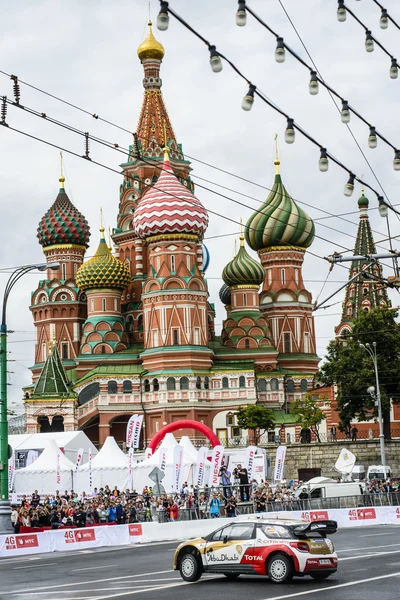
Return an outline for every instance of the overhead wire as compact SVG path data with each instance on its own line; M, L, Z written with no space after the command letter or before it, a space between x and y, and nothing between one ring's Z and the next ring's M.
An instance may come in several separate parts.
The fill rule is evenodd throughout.
M381 20L383 16L384 17L385 17L394 24L396 28L400 30L400 26L395 20L389 13L385 7L377 0L373 0L373 1L381 10ZM385 28L387 27L382 27L382 23L381 25L381 29Z

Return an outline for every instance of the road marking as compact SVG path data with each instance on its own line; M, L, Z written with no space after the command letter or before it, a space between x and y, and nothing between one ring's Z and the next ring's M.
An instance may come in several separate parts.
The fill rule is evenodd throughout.
M391 535L398 535L398 532L381 532L383 533L367 534L361 535L358 537L368 537L381 536L386 535L384 536Z
M340 584L329 586L321 587L314 589L291 594L283 595L265 599L266 600L283 600L288 598L292 598L301 596L305 596L308 594L320 593L329 592L330 590L343 588L370 582L384 579L394 577L400 576L400 571L392 574L387 574L370 578L358 580ZM101 600L97 597L91 600ZM82 600L87 600L85 599L79 599Z
M37 565L25 565L27 566L13 567L11 568L14 570L27 569L31 569L35 568L35 569L39 566ZM48 566L53 564L51 563L41 563L40 567L41 566Z
M85 596L74 598L74 600L106 600L110 598L122 597L123 596L131 595L153 591L158 589L162 589L164 590L176 587L190 585L195 585L200 583L200 581L191 583L182 581L179 583L154 587L145 588L140 590L133 590L125 592L105 595L101 596ZM270 600L276 600L274 599L267 599Z
M352 548L340 550L337 550L337 553L343 552L358 551L371 550L390 547L400 546L400 543L396 543L398 544L393 544L377 546L360 548Z
M341 562L351 560L357 560L359 559L386 555L391 554L400 553L400 549L395 551L381 552L362 555L351 557L340 558L339 561Z
M71 572L75 572L82 571L98 569L103 569L105 568L103 564L102 566L98 566L83 568L76 569L72 569ZM107 564L106 566L108 570L109 567L115 567L119 565L115 564L110 564L112 565ZM26 567L19 567L22 568L28 568ZM48 563L46 564L50 564L52 563Z

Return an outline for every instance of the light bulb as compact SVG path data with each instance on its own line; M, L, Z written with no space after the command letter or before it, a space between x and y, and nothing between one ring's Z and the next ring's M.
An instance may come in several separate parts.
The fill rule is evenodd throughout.
M355 176L354 174L350 174L349 177L349 179L344 188L344 195L348 197L349 197L352 195L354 188L354 184Z
M254 94L256 87L253 85L251 83L248 92L244 98L242 102L242 109L246 111L250 111L253 105L254 101Z
M345 21L347 17L347 13L346 9L344 5L344 0L338 0L337 18L339 22L343 22Z
M285 49L282 37L277 37L277 45L275 53L275 58L276 62L281 63L285 62Z
M380 20L380 28L383 29L387 29L388 27L389 21L387 11L387 9L383 8L382 9Z
M374 42L370 30L366 30L366 37L365 44L365 48L367 52L372 52L374 49Z
M236 14L236 24L241 27L246 25L247 18L247 14L245 6L245 0L239 0L239 7Z
M213 71L213 72L217 73L221 71L222 69L222 62L220 57L214 45L210 45L212 46L209 46L210 54L210 64Z
M342 122L346 124L350 122L350 112L348 104L349 103L345 100L343 100L342 103L341 118Z
M400 171L400 150L395 150L395 156L393 162L393 167L395 171Z
M392 58L391 61L390 74L390 78L395 79L399 78L398 77L398 71L397 60L394 58Z
M389 210L387 205L384 200L382 196L380 196L378 197L379 207L379 213L381 217L386 218L388 215Z
M160 11L157 17L157 28L162 31L164 31L168 29L169 23L168 4L169 3L165 1L161 1Z
M328 171L329 165L329 163L326 148L321 148L320 150L319 169L322 173Z
M287 127L285 131L285 142L289 144L290 144L294 143L295 139L294 120L288 117L287 122Z
M368 139L368 144L369 148L373 149L377 147L377 138L376 134L375 127L371 126L370 129L370 131Z
M317 77L317 75L315 71L310 71L310 75L311 75L310 79L309 88L309 93L312 95L317 95L319 91L319 83Z

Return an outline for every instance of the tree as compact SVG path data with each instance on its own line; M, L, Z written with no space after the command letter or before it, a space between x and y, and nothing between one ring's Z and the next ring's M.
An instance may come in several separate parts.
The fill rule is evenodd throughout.
M240 428L249 430L253 432L253 437L255 445L257 445L262 434L269 430L273 430L275 427L275 423L272 411L260 405L249 405L244 407L240 406L235 414L237 418L237 423Z
M326 417L323 411L318 407L316 399L310 394L305 394L303 397L295 400L291 403L290 412L296 423L302 426L302 429L310 429L316 436L319 442L320 441L319 430L319 426Z
M384 307L367 312L362 312L359 317L355 320L352 333L338 340L331 341L328 347L326 361L321 367L317 377L322 382L327 385L338 384L338 393L337 400L342 429L348 427L354 419L367 420L375 418L377 414L377 409L372 398L367 392L368 386L375 386L375 373L373 363L369 355L360 347L360 343L366 344L376 342L378 370L384 423L384 429L385 437L390 438L390 400L397 404L400 399L400 371L399 367L400 345L400 327L396 322L397 312Z

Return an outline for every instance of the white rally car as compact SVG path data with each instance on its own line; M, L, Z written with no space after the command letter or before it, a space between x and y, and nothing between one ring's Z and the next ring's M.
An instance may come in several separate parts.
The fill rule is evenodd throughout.
M326 536L337 531L337 521L328 520L306 523L293 520L269 519L252 517L248 519L230 523L204 537L187 541L179 545L174 555L174 569L179 570L182 578L186 581L197 581L204 572L224 574L228 579L235 579L242 574L268 576L273 583L286 583L294 576L309 575L317 580L324 580L337 570L338 560L332 543Z

